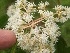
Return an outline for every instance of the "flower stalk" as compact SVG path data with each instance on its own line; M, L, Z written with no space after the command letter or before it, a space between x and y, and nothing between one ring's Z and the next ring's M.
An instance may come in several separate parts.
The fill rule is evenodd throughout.
M61 4L60 0L57 0L59 6Z

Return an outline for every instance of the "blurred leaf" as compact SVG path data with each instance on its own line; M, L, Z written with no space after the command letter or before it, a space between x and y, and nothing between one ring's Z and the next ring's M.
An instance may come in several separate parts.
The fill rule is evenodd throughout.
M60 36L58 41L55 46L56 50L55 53L67 53L65 51L66 47L66 43L62 37Z
M16 0L0 0L0 28L2 28L6 25L8 17L6 14L8 6L11 5L12 2Z
M18 47L16 47L16 52L14 53L27 53L25 51Z
M0 28L2 28L6 25L8 17L7 15L3 15L2 17L1 15L0 22Z
M62 36L60 36L58 41L55 46L56 50L55 53L70 53L70 47L67 47L66 41L64 40Z
M61 31L63 39L66 41L68 48L70 45L70 20L68 20L68 21L64 23L65 24L61 26Z
M70 6L70 0L59 0L61 1L61 5Z

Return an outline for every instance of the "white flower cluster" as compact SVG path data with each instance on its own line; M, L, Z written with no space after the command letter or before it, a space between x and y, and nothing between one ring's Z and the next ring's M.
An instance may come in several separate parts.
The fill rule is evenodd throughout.
M70 7L65 7L61 5L59 5L55 6L55 12L52 12L44 9L46 9L46 7L50 4L46 1L44 4L42 1L37 5L35 5L33 1L33 3L31 3L26 0L17 0L15 4L10 6L8 9L7 14L9 17L7 25L6 24L5 29L11 30L14 31L14 32L16 35L18 43L18 46L22 47L20 48L24 50L25 50L25 49L30 51L32 53L54 53L55 51L55 47L54 47L57 41L58 41L58 37L60 36L60 32L59 29L60 29L56 23L57 22L64 22L70 18L70 14L69 16L70 12ZM34 18L37 18L32 15L35 14L36 11L39 15L40 13L40 18L38 18L34 20ZM42 25L39 25L40 24Z
M55 14L58 16L55 18L56 22L60 22L63 23L69 19L70 19L70 7L66 6L59 5L55 6L55 8L54 8L56 12Z
M42 1L37 5L39 5L38 9L46 9L44 8L50 4L46 1L44 4Z

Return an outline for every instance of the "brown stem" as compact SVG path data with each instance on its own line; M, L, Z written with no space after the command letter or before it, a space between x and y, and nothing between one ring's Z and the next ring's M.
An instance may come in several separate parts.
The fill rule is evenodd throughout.
M31 22L23 26L23 29L30 28L28 27L33 27L37 24L43 20L44 20L45 17L40 17L42 18L39 18L35 20L34 20Z
M34 2L34 0L30 0L30 2Z
M60 0L57 0L59 6L61 4Z

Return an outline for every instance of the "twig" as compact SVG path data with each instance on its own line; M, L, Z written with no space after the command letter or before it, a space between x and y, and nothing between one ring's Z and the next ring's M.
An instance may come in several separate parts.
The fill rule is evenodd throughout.
M34 0L30 0L30 2L34 2Z
M60 0L57 0L59 6L61 4Z
M39 18L23 26L23 29L30 28L28 27L33 27L37 24L43 20L44 20L45 17L40 17L42 18Z

